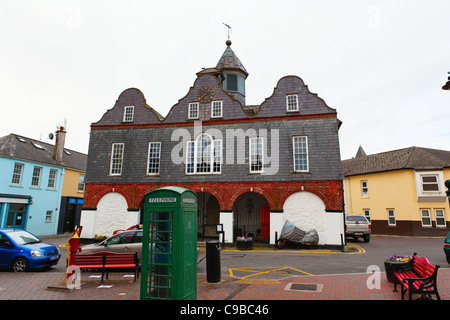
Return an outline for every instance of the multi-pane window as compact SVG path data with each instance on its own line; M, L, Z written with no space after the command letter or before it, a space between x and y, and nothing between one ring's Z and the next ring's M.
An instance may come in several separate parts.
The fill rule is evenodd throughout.
M14 185L19 185L21 184L21 180L23 169L23 164L19 163L15 163L14 169L13 171L12 182L10 182Z
M429 176L422 176L422 187L423 191L439 191L438 178L436 175L431 175Z
M159 142L150 142L149 144L148 159L147 174L150 175L155 175L159 174L160 160L160 153L161 143Z
M435 214L436 227L446 227L446 221L444 211L443 209L436 209L434 210Z
M213 168L212 168L214 173L219 173L221 172L222 152L222 141L220 140L214 140L213 143L214 143L213 158Z
M132 122L134 117L134 106L127 106L124 108L124 112L123 121L126 122Z
M113 143L112 146L111 156L110 169L110 175L121 175L122 171L123 160L124 148L124 144L122 143Z
M197 152L196 157L197 163L196 167L197 173L209 173L211 170L211 160L212 150L211 152L212 139L209 135L203 134L197 139L196 152Z
M431 223L431 219L430 210L428 209L422 209L420 210L421 214L421 220L422 226L424 226L428 227L432 225Z
M263 170L263 140L262 136L257 138L250 138L250 171L251 173L255 173L262 172Z
M78 192L84 192L85 188L85 175L81 174L79 175L78 188Z
M390 226L394 226L396 225L395 210L393 209L387 209L388 219L388 225Z
M53 211L50 211L50 210L46 212L45 221L46 222L52 222L52 217Z
M195 143L194 141L190 141L187 143L186 162L186 173L191 174L195 173Z
M55 169L50 169L49 177L48 182L48 188L54 189L56 184L56 178L57 170Z
M213 118L222 117L222 101L213 101L212 104L212 113L211 117Z
M369 222L371 222L370 209L363 209L364 216L366 217Z
M186 162L186 174L200 174L219 173L221 172L222 154L222 140L213 140L211 136L207 134L202 134L194 141L190 141L187 143Z
M42 168L40 167L35 166L34 168L32 177L31 186L35 187L39 187L40 183L40 180Z
M368 182L366 181L361 181L361 192L362 196L368 196Z
M294 171L301 172L305 172L309 170L308 161L308 144L307 137L305 136L297 136L293 137L293 149L294 167Z
M286 98L286 103L287 111L299 111L298 100L298 95L296 94L292 95L287 95Z
M199 117L199 103L191 103L189 104L188 115L188 119L198 119Z

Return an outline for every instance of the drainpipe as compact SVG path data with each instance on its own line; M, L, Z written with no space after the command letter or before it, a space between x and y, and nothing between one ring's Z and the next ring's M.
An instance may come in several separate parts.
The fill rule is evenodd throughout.
M61 176L60 181L59 189L59 193L57 201L57 209L55 214L56 216L55 220L54 235L57 235L57 229L59 224L60 216L60 211L62 196L63 183L64 179L65 172L65 168L62 168Z

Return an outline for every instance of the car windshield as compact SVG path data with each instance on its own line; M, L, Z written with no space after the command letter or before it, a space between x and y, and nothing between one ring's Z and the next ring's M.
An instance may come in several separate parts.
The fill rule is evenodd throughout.
M366 220L366 218L362 216L358 216L354 215L356 216L347 216L347 221L361 221L365 222Z
M41 242L41 240L26 231L20 230L21 231L17 231L9 232L8 235L16 244L21 245L25 245L30 244L37 243Z

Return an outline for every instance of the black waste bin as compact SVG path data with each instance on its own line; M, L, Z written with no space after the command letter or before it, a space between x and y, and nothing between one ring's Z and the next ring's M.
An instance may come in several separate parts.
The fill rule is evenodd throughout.
M221 278L220 252L219 241L217 240L211 240L206 243L206 266L207 278L207 282L220 282Z

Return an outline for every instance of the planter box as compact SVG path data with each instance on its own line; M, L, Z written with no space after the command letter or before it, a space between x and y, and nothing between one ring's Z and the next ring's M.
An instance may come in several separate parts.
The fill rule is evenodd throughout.
M408 265L409 262L397 262L385 261L384 263L386 275L388 282L393 283L395 275L394 277L395 268L400 267L402 267Z
M252 250L253 248L253 241L251 240L237 240L236 245L238 250Z

